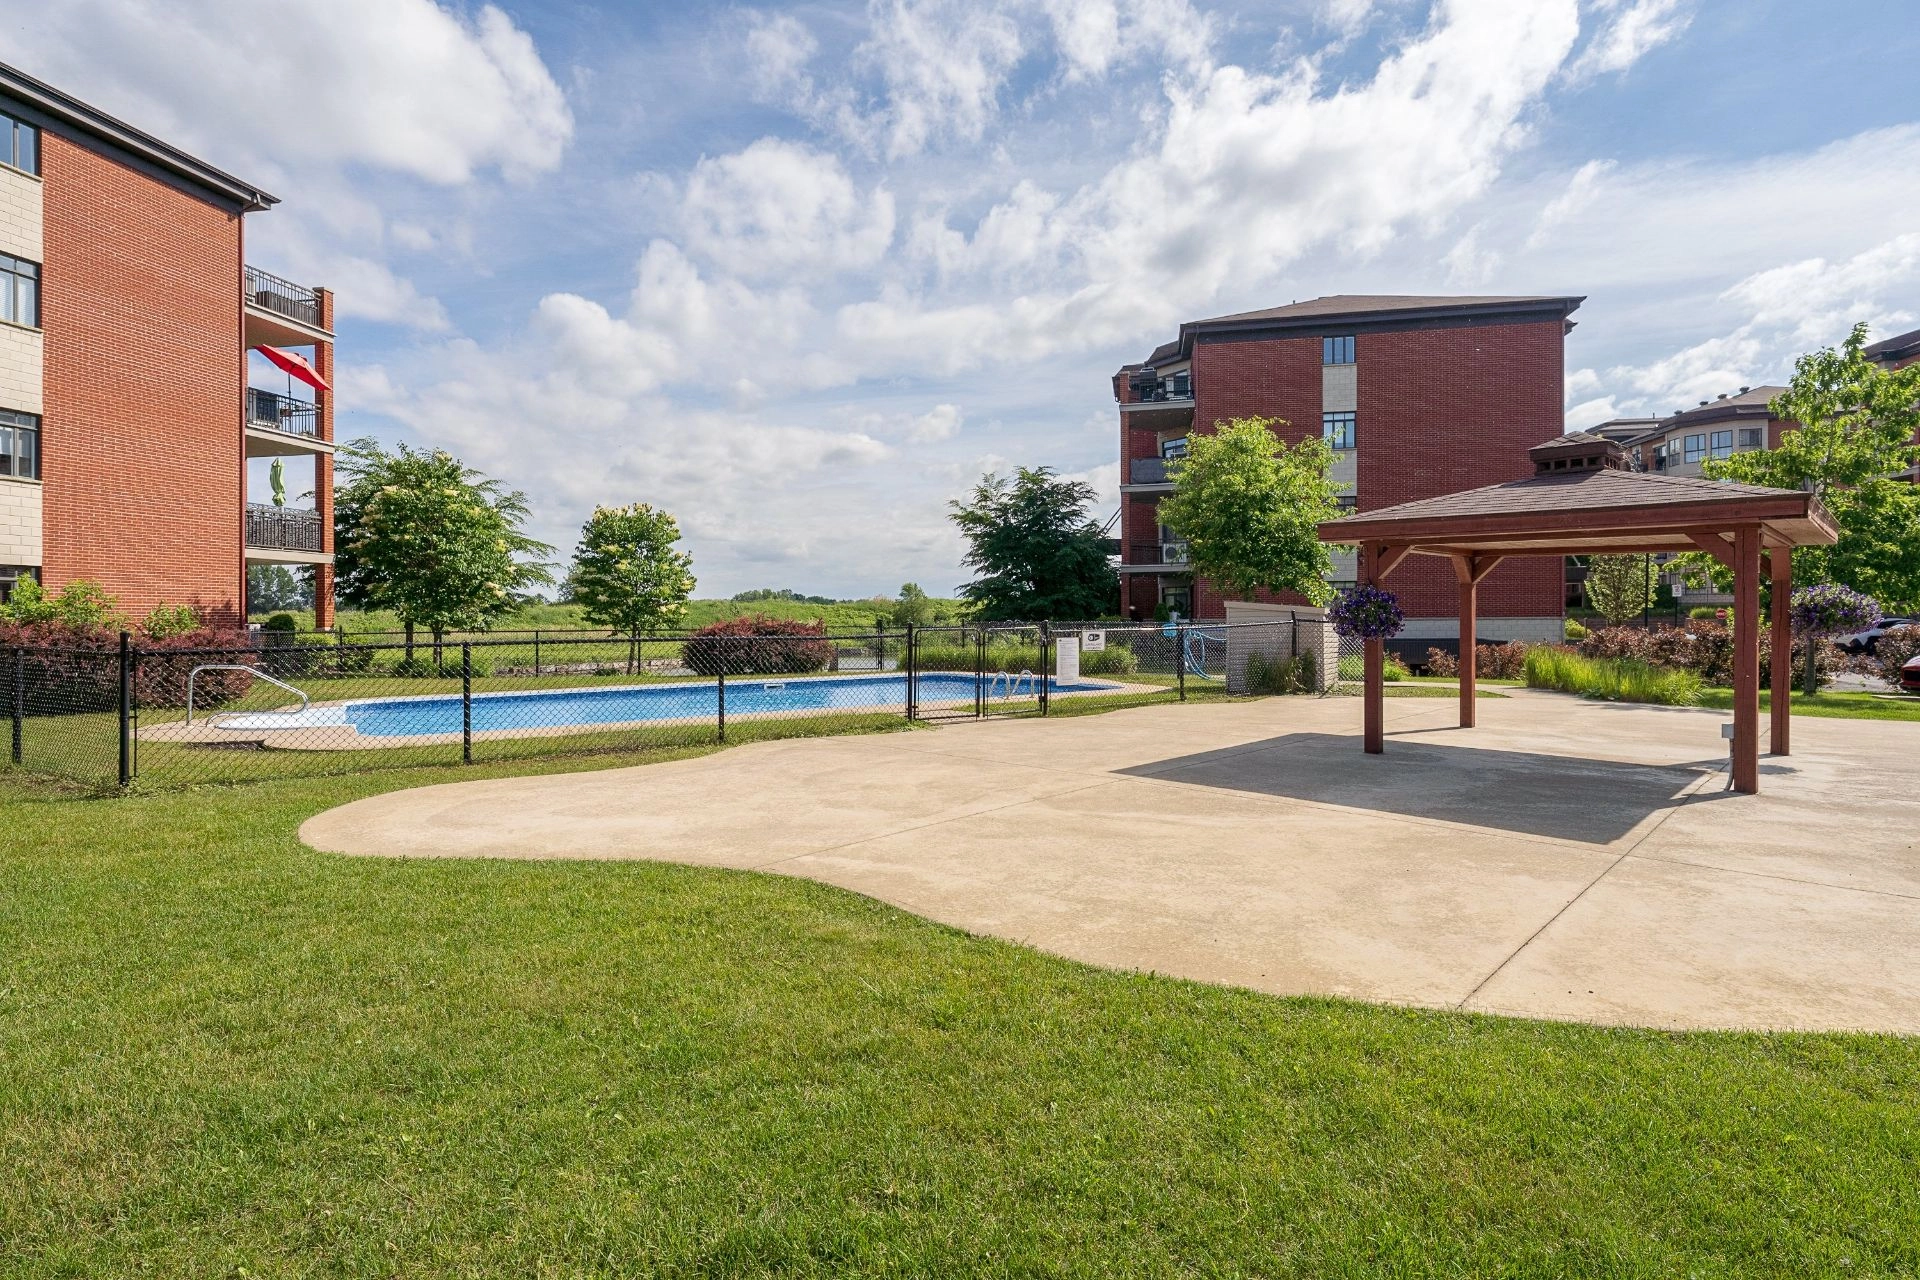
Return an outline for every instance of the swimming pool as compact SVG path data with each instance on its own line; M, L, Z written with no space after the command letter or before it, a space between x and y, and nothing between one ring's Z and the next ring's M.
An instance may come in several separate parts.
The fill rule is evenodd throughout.
M475 694L471 700L474 733L540 730L636 723L716 720L720 690L716 683L704 682ZM252 732L345 728L364 738L400 738L457 735L463 731L461 697L438 694L357 700L291 712L243 712L220 715L212 723L220 730ZM822 711L906 711L906 675L898 673L866 676L787 678L758 676L729 678L724 689L728 718ZM927 705L969 702L975 697L976 678L970 673L922 673L917 677L918 699ZM1050 693L1079 693L1118 689L1119 685L1098 681L1048 679ZM1007 686L1002 676L993 696L1002 697ZM1026 677L1022 677L1021 696L1026 698Z

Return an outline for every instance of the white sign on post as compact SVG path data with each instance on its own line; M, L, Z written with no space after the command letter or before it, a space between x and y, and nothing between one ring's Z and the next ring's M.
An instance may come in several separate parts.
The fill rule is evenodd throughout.
M1096 652L1103 651L1105 647L1105 634L1103 630L1089 630L1081 632L1080 647L1087 652Z
M1079 664L1080 646L1079 641L1072 637L1064 636L1056 638L1054 647L1055 679L1058 684L1076 683L1080 677Z

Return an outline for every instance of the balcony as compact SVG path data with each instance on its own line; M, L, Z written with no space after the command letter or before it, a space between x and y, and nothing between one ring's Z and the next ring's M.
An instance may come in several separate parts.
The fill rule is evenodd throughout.
M1128 485L1168 485L1172 483L1168 473L1168 460L1156 457L1130 459L1128 465Z
M1148 425L1149 418L1163 428L1191 418L1194 408L1193 382L1189 372L1184 371L1164 377L1147 370L1131 374L1128 385L1129 398L1120 405L1123 414L1135 425Z
M320 433L318 407L316 403L298 400L269 391L249 387L247 391L248 425L298 436L318 438Z
M1159 568L1185 568L1189 562L1187 544L1178 540L1152 543L1135 543L1130 545L1124 567Z
M248 265L243 272L243 298L246 317L246 340L248 345L302 346L331 341L331 334L324 326L322 301L318 289L293 283Z
M245 538L248 563L331 564L332 556L324 551L324 522L320 511L250 503L246 510Z

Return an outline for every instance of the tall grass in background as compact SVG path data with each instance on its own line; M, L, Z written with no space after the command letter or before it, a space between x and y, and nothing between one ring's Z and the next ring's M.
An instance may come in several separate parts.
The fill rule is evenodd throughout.
M1558 690L1596 699L1676 706L1698 706L1705 687L1703 679L1692 671L1659 668L1632 659L1598 659L1585 657L1571 650L1542 646L1528 652L1525 662L1525 682L1528 687Z

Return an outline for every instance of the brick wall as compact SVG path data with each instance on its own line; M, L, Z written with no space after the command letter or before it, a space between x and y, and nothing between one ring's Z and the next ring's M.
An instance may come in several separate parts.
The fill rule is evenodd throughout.
M192 603L220 621L237 621L243 592L241 391L244 381L240 319L241 218L48 131L42 140L46 248L43 301L45 344L44 501L46 582L55 587L80 577L99 581L136 620L159 604Z
M1360 510L1367 510L1533 474L1526 450L1563 432L1563 328L1558 321L1363 332L1358 340L1358 436L1356 486ZM1277 433L1289 443L1320 434L1323 375L1320 336L1224 340L1201 334L1194 348L1195 431L1208 433L1218 421L1239 417L1277 417L1287 422ZM1482 583L1479 605L1482 617L1559 617L1563 605L1562 564L1557 558L1509 561ZM1412 616L1451 619L1457 614L1457 593L1450 565L1418 556L1404 563L1388 581ZM1123 517L1129 543L1151 541L1155 522L1151 505L1127 503ZM1223 617L1224 598L1204 580L1195 585L1195 617ZM1126 605L1150 614L1158 589L1142 574L1126 596ZM1153 449L1122 428L1125 457L1152 456ZM1304 604L1300 597L1259 594L1258 599Z
M1527 449L1564 433L1564 359L1562 322L1547 322L1417 330L1363 335L1359 344L1359 436L1357 489L1362 511L1533 475ZM1557 557L1526 557L1501 563L1479 586L1478 610L1481 617L1559 617L1564 605L1564 566ZM1432 557L1410 557L1387 581L1410 617L1456 617L1459 591L1450 565Z

